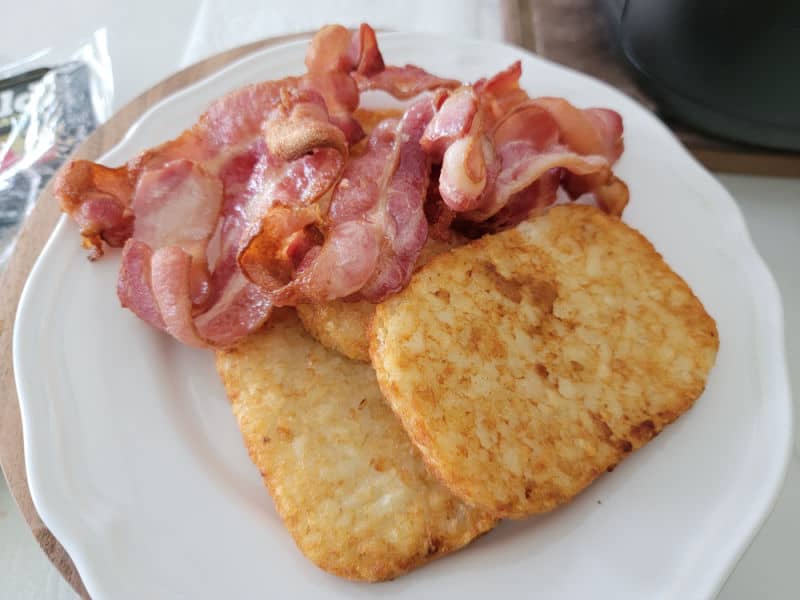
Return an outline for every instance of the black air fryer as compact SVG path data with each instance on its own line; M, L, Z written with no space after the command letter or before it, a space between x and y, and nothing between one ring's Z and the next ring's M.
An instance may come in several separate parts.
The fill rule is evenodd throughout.
M622 53L637 72L641 84L667 113L698 129L730 140L780 149L800 151L800 0L604 0Z

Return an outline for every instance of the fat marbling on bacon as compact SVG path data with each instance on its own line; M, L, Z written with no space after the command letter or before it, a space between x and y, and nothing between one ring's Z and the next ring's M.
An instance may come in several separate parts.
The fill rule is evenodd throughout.
M520 64L470 85L434 76L413 65L385 66L373 29L365 24L353 32L337 25L322 28L308 45L305 74L246 86L214 102L191 129L114 169L82 160L70 163L56 180L56 194L64 210L78 223L91 260L102 256L104 244L124 248L117 290L121 303L145 321L188 345L221 347L233 344L265 322L273 306L347 298L378 302L405 286L428 235L447 237L450 226L478 234L510 226L553 203L559 186L576 196L590 191L605 210L619 215L627 201L627 188L610 170L622 150L622 121L616 113L603 109L580 110L558 98L531 98L519 87ZM400 118L389 118L378 124L354 155L351 148L366 135L355 115L362 93L378 89L400 99L416 98Z

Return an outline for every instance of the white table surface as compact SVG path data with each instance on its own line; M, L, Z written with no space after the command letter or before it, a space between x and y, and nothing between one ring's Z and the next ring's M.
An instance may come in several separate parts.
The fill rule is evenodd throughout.
M498 40L503 37L498 2L447 0L432 1L360 0L346 2L295 0L289 3L272 3L261 0L233 0L177 1L140 0L135 3L117 3L104 0L27 0L13 3L14 27L5 27L0 42L0 64L20 59L48 45L67 49L99 27L107 27L116 91L114 106L119 107L169 74L202 58L231 47L271 35L308 30L333 20L351 25L365 19L377 27L423 31L440 31ZM783 298L788 363L792 389L800 390L800 186L800 178L775 178L716 174L741 207L757 247L778 282ZM790 599L800 598L800 443L796 441L787 478L775 509L719 594L719 600ZM75 599L74 593L43 554L18 511L3 481L0 477L0 598L19 600ZM796 415L800 416L800 391L795 397Z

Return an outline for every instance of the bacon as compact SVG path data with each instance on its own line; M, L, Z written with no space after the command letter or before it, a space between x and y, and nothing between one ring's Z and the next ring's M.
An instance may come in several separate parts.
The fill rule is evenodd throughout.
M168 245L155 251L151 259L151 270L154 296L158 305L158 309L164 322L164 330L183 343L194 347L206 347L206 342L198 335L192 319L191 282L192 258L180 248Z
M184 159L177 159L155 169L144 170L134 190L131 208L137 216L132 237L125 244L117 290L122 305L153 326L166 331L185 343L196 346L205 345L194 331L191 321L193 307L201 307L207 299L209 291L209 273L205 258L207 245L217 225L222 203L222 183L197 164Z
M540 176L535 182L509 197L502 209L493 216L483 221L458 220L453 226L462 234L469 238L478 238L485 234L504 230L510 228L531 217L542 214L556 201L563 170L559 168L554 168Z
M371 134L366 151L349 162L332 194L328 210L318 203L312 206L301 200L294 207L276 206L272 201L255 198L254 203L264 202L268 209L259 233L250 239L239 260L242 271L258 285L268 289L276 305L321 302L353 296L375 302L398 290L407 283L418 255L427 237L427 226L423 206L427 188L430 162L418 142L440 99L435 95L421 98L405 112L400 120L387 119L380 123ZM304 252L293 253L299 244Z
M610 214L621 216L629 198L629 192L626 184L612 173L610 167L620 156L624 149L622 120L620 115L612 110L600 108L578 109L562 98L539 98L531 101L532 105L544 108L557 123L559 128L561 141L579 154L603 156L608 162L609 168L598 172L584 173L573 172L565 175L564 186L571 197L576 198L583 194L589 193L593 195L599 207Z
M487 123L491 125L501 117L509 112L516 106L529 99L528 94L518 85L522 72L521 61L516 61L506 69L489 78L481 79L474 83L472 87L481 99Z
M132 204L137 217L133 237L125 243L117 289L121 303L151 325L168 333L185 344L200 347L212 345L227 345L242 336L220 335L207 327L199 329L195 316L205 311L219 314L231 310L230 291L223 289L228 282L220 280L225 260L221 255L217 260L213 274L209 276L206 255L207 246L215 234L222 240L230 237L230 226L226 226L232 210L231 201L235 202L242 195L223 194L223 185L220 179L211 176L197 165L185 160L175 160L160 169L145 172L139 180ZM250 321L250 331L269 315L270 305L261 304L258 322ZM229 170L227 182L233 184ZM232 248L235 254L235 241Z
M556 201L557 192L563 169L553 168L541 175L530 185L510 196L501 210L487 220L476 224L482 227L485 232L497 231L512 227L532 216L541 214Z
M165 324L160 312L153 289L152 282L151 264L153 253L152 248L146 244L133 239L128 239L123 249L122 263L117 284L117 293L123 307L128 307L140 318L157 329L165 330Z
M261 287L273 292L287 284L296 270L301 259L298 249L312 244L305 238L315 235L315 227L321 227L327 210L326 195L338 181L345 167L348 155L348 146L340 130L326 124L324 107L300 105L275 117L264 129L269 151L262 157L249 182L250 196L245 207L248 226L244 233L237 262L246 277ZM307 130L305 134L298 133L302 128Z
M362 24L357 30L351 31L339 25L324 26L314 37L308 47L305 62L309 74L333 72L348 73L358 85L358 90L384 90L399 99L410 99L424 92L442 88L452 89L461 85L459 81L437 77L414 65L396 66L385 66L382 56L378 48L375 31L368 24Z
M330 25L322 28L312 40L307 51L305 63L308 70L305 80L323 95L333 122L343 130L351 144L362 138L364 133L352 114L358 106L359 92L370 90L382 90L399 99L411 99L425 92L442 88L453 89L461 85L459 81L441 78L413 65L407 65L403 67L385 65L377 44L375 32L368 24L362 24L357 30L351 31L339 25ZM322 74L330 79L320 80Z
M136 216L133 234L135 239L153 248L174 246L181 249L191 260L190 286L192 303L202 305L208 293L208 270L205 258L207 244L218 222L222 201L222 183L196 163L183 159L170 162L158 169L145 170L138 180L131 207Z
M623 150L622 134L623 130L622 120L618 113L605 109L578 109L563 98L542 97L530 100L531 104L542 108L548 112L558 125L562 142L579 154L588 155L594 154L604 156L611 163L616 162Z
M313 91L319 93L324 100L329 116L330 122L340 128L345 135L348 143L353 144L364 138L364 132L361 126L352 113L357 109L359 102L359 91L355 81L346 73L333 71L324 73L309 73L302 78L299 83L300 89Z
M582 110L559 98L530 98L520 86L521 63L469 85L438 77L415 66L385 66L374 30L365 24L353 32L340 26L325 27L310 41L304 75L249 85L214 102L190 129L115 169L81 160L68 164L56 180L56 194L63 208L78 224L91 260L102 256L104 245L123 248L117 291L121 303L147 323L186 344L199 347L224 347L235 343L266 321L273 307L343 299L379 302L406 285L428 236L447 240L454 228L474 236L508 227L551 206L560 186L573 198L590 192L604 210L620 215L628 199L627 187L610 171L623 149L621 117L613 111L595 108ZM371 131L368 141L356 114L363 91L382 90L399 99L419 98L403 113L374 115L363 123Z
M521 104L497 123L491 137L497 164L497 173L488 189L481 195L479 206L460 215L462 219L477 222L485 221L500 212L511 198L533 184L548 171L560 168L579 175L602 173L605 178L609 177L610 167L606 159L599 155L583 156L558 143L560 138L559 126L546 111L534 104Z
M599 206L614 214L620 214L627 202L627 188L610 170L622 151L622 121L617 113L604 109L578 109L559 97L530 99L519 86L522 65L517 62L495 76L458 89L443 102L425 132L421 144L434 160L440 161L439 191L444 204L457 215L462 230L486 232L512 225L555 201L554 182L563 179L565 187L573 197L588 192L593 193ZM471 222L484 224L478 227L464 224ZM549 172L546 182L536 183Z
M365 24L353 33L340 26L324 27L311 42L306 59L309 72L301 77L293 77L247 86L215 102L192 128L173 140L146 152L122 167L112 169L84 161L76 161L67 166L57 179L56 192L64 210L79 223L86 248L90 248L90 259L99 258L103 252L103 242L119 248L131 234L134 217L130 204L133 189L143 169L155 168L171 160L181 158L198 162L213 176L229 156L246 151L261 133L261 125L280 99L281 91L296 90L318 93L325 102L331 123L341 129L349 143L355 143L365 135L352 114L359 102L359 88L354 77L363 82L384 72L383 60L378 49L374 30ZM439 85L454 85L458 83L435 77L413 67L389 71L393 75L386 80L399 89L394 92L405 97Z
M431 91L439 89L453 89L458 87L462 84L456 80L440 78L414 65L406 65L402 67L396 66L388 66L373 75L365 75L359 72L352 73L353 77L357 83L360 91L375 90L385 91L394 97L400 99L410 99L426 91Z
M627 185L610 171L602 171L598 173L582 175L574 173L567 173L563 176L562 185L571 198L575 199L584 194L592 194L599 208L612 215L621 216L629 199L629 191Z
M135 179L129 176L127 166L114 169L82 160L71 162L62 169L56 178L55 189L63 210L72 216L78 225L84 246L89 252L88 256L92 261L100 258L103 253L103 242L119 248L131 234L133 229L134 216L129 207Z
M384 70L384 62L378 47L375 32L368 24L362 23L358 30L351 31L340 25L328 25L319 30L310 43L306 54L305 63L309 73L336 71L346 73L354 72L361 75L370 76Z
M427 127L420 142L424 150L429 153L436 162L441 162L445 152L455 141L468 135L475 129L479 129L482 116L479 113L479 102L477 94L472 87L465 86L446 98ZM478 123L474 122L478 116Z
M209 248L209 264L213 265L210 283L210 293L206 304L209 308L194 318L198 334L212 346L222 347L231 345L259 327L269 316L272 304L267 292L247 280L238 268L237 259L240 238L247 224L244 208L247 198L246 190L251 173L258 159L265 151L263 141L246 155L241 155L229 160L221 170L220 178L224 183L225 190L220 221Z
M390 160L385 164L381 174L379 193L372 206L362 219L378 225L381 249L377 266L369 280L360 290L360 297L371 302L379 302L403 288L408 282L427 238L428 228L424 207L429 178L430 160L421 147L419 142L440 101L437 94L420 99L409 108L393 131L387 131L388 127L378 129L374 135L376 155L380 145L391 145ZM334 197L334 217L344 218L339 211Z
M136 186L143 173L158 169L173 160L187 160L199 164L209 175L216 175L221 164L240 153L246 153L259 136L262 122L279 99L280 86L275 81L246 87L226 96L212 104L195 125L177 138L145 152L125 165L114 169L86 161L73 161L62 170L56 180L55 191L63 210L72 216L80 226L85 247L90 248L90 258L99 258L103 253L102 241L113 247L122 246L127 238L133 234L134 212L131 203Z
M466 86L448 97L426 129L421 142L422 147L434 158L442 161L439 190L444 203L456 213L477 209L487 188L496 175L496 163L493 149L485 130L484 115L480 109L479 99L473 88Z
M323 150L291 163L283 162L268 153L257 168L251 180L252 195L246 207L248 227L243 238L238 260L243 272L248 278L266 289L274 290L289 282L298 265L298 245L303 245L302 238L315 235L314 227L321 227L327 210L327 192L335 185L342 173L347 155L338 154L333 150Z
M324 96L332 121L344 131L350 143L355 143L364 136L364 131L352 115L358 105L360 92L368 90L384 90L399 99L410 99L426 91L442 88L454 88L461 84L456 81L437 77L416 66L410 65L403 67L385 66L382 56L378 48L375 32L368 24L362 24L357 30L351 31L339 25L330 25L322 28L312 40L307 51L305 63L308 70L305 80ZM320 79L323 74L329 79Z

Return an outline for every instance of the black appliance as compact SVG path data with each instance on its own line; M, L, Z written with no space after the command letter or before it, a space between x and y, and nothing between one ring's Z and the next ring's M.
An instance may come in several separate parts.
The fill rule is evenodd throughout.
M637 73L642 86L657 101L664 112L700 130L731 140L780 149L800 151L800 0L605 0L603 4L611 22L620 50Z

